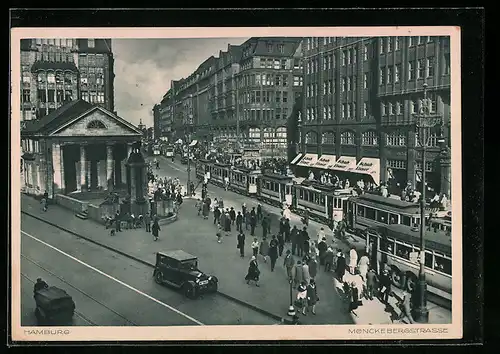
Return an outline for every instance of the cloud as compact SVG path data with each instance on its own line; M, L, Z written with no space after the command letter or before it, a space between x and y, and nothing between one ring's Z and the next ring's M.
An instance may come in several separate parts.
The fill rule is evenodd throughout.
M178 80L189 75L203 62L212 55L217 56L221 50L227 50L228 44L238 45L244 42L247 38L215 38L213 39L117 39L112 41L112 47L115 59L114 71L115 75L115 109L119 116L137 125L141 120L148 127L153 125L152 109L155 104L159 103L169 88L171 80Z

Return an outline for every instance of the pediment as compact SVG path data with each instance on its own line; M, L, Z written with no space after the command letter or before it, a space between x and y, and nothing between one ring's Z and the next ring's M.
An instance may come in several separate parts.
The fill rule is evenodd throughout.
M66 136L70 137L79 136L133 136L142 135L142 132L137 128L123 119L108 112L103 109L95 108L83 114L72 121L58 128L52 132L51 136Z

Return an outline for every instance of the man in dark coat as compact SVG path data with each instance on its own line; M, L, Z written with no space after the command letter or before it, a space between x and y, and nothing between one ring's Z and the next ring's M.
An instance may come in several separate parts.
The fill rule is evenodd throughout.
M303 255L307 255L309 252L309 242L310 238L308 233L307 231L307 227L303 227L303 229L300 233L299 250L299 256L302 257Z
M285 229L285 220L283 216L280 220L279 227L279 231L278 235L284 235Z
M214 225L218 224L220 220L221 212L219 208L215 206L213 214L214 216Z
M262 211L262 207L260 203L259 203L257 207L257 220L259 221L263 219Z
M346 267L346 260L344 255L342 254L337 257L337 263L336 267L337 279L341 282L343 282L343 278L345 273Z
M256 216L251 214L250 219L251 235L254 236L255 232L256 222L257 224Z
M243 218L243 217L240 211L238 211L238 215L236 217L236 227L238 232L243 232L242 228Z
M277 237L278 245L279 256L281 257L283 253L285 243L284 241L284 237L283 233L279 233Z
M387 304L388 302L389 296L391 292L391 288L392 284L388 269L387 271L385 268L380 278L380 282L379 287L380 287L379 294L381 298L380 299L381 302Z
M296 251L300 252L297 248L299 241L299 231L296 226L297 225L294 225L290 233L290 240L292 244L292 255L295 255ZM300 250L300 247L299 248ZM300 254L299 255L300 257Z
M147 233L151 232L151 220L150 213L146 213L143 220L145 225L145 229Z
M373 297L375 292L377 281L377 275L374 269L372 268L371 267L366 276L366 295L368 299L373 300Z
M323 237L321 241L318 244L319 257L319 261L320 265L324 265L325 263L325 255L327 250L326 237Z
M157 241L159 237L159 231L161 230L159 225L158 223L158 219L155 219L155 220L152 226L152 232L154 239L154 241Z
M246 211L246 214L243 215L244 220L245 224L245 229L248 230L249 230L251 216L250 218L250 213L247 209Z
M256 218L257 218L257 214L255 210L255 207L252 207L252 211L251 209L250 214L251 218L252 216Z
M245 236L242 231L240 231L237 237L237 248L239 249L240 253L240 257L244 257L244 250L245 240Z
M286 219L285 222L284 230L285 234L285 242L288 243L290 242L290 223L289 219Z
M121 219L122 221L121 215L119 210L118 209L115 215L115 226L116 232L121 232Z
M231 221L232 225L236 224L235 223L236 217L236 213L233 207L231 207L229 213L229 214Z
M330 247L328 247L326 252L325 255L324 260L325 268L325 272L329 272L332 268L334 259L334 253L332 248Z
M227 232L231 232L231 220L228 214L225 214L224 221L224 231Z
M276 261L278 257L278 242L275 235L273 235L271 241L269 245L269 255L271 262L271 270L273 273L276 262Z
M263 217L262 220L262 238L267 237L268 227L268 221L267 217Z

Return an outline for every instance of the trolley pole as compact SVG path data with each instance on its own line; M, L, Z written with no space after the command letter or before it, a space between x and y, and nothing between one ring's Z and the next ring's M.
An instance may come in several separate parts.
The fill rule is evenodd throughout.
M427 84L423 83L424 97L418 116L416 118L416 126L419 137L419 141L422 148L422 167L421 189L420 212L420 259L419 278L417 284L417 302L414 314L415 321L419 323L428 323L429 317L429 311L427 307L427 287L425 269L425 216L426 194L426 153L429 137L430 130L441 122L441 116L431 113L429 101L427 98Z

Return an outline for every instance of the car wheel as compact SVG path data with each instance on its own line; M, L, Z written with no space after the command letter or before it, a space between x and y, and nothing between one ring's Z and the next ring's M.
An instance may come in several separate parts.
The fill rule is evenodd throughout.
M183 295L184 294L187 298L192 299L194 299L196 296L196 291L194 285L188 282L182 286Z
M215 277L213 277L210 283L209 288L209 292L214 293L216 293L218 289L218 279Z
M158 271L155 276L155 282L158 284L162 284L163 282L163 276L161 272L159 271Z
M413 292L416 287L417 279L416 275L410 272L407 273L406 289L411 293Z

